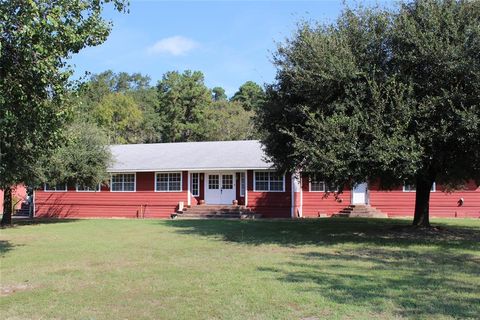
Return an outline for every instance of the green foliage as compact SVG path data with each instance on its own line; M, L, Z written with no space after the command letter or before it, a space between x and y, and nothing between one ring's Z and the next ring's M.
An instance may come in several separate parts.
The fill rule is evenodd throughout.
M112 93L103 97L99 103L95 105L92 111L92 116L99 125L100 127L104 128L109 136L109 141L116 144L127 143L136 143L141 141L141 125L143 120L142 113L138 105L131 96L121 93Z
M70 111L70 105L67 100L71 86L69 79L72 71L67 62L71 55L86 47L98 45L105 41L111 29L111 24L101 16L105 2L112 2L116 10L123 11L127 2L123 0L102 1L82 0L75 1L19 0L11 1L0 1L0 178L0 188L5 189L19 183L30 183L36 179L34 164L40 156L47 155L61 142L62 129L68 118ZM8 223L10 212L5 212L2 222Z
M105 96L111 93L124 93L141 92L150 89L150 77L137 73L129 74L125 72L121 72L117 74L110 70L108 70L99 74L95 74L90 77L89 81L83 84L79 92L83 102L88 112L88 107L92 107L92 104L97 103Z
M201 141L236 140L244 140L256 138L256 130L253 121L253 117L254 113L251 111L246 111L240 103L237 102L221 101L211 103L204 111L202 121L199 127L201 131L199 134Z
M224 89L221 87L214 87L212 90L212 99L215 101L223 101L227 100L227 96Z
M248 81L241 85L238 91L234 95L231 99L231 101L235 101L241 103L245 110L250 111L254 111L262 107L265 100L265 93L262 87L252 81Z
M81 104L78 116L87 120L94 122L104 130L110 138L110 143L126 143L155 142L159 141L159 135L157 126L159 121L158 116L155 112L155 106L157 103L157 97L156 90L150 86L150 77L137 73L129 74L124 72L116 73L109 70L98 74L94 75L85 83L82 86L78 93L80 98Z
M200 71L167 72L155 87L150 86L150 77L139 74L115 73L111 71L106 71L99 74L94 75L79 89L78 94L81 105L77 110L76 116L86 121L95 123L106 132L110 143L144 143L190 141L233 140L257 138L258 134L253 122L253 112L243 109L244 103L228 101L224 88L218 87L209 90L204 83L204 76Z
M204 75L199 71L188 71L181 73L175 71L166 73L157 85L158 97L158 103L157 112L159 113L161 121L161 137L163 142L198 141L200 138L199 131L201 130L200 126L203 116L204 111L212 101L210 90L204 85Z
M89 186L95 186L102 182L106 181L108 177L107 168L111 160L111 154L108 145L108 141L104 132L94 124L80 121L76 121L67 127L64 134L66 138L63 142L50 156L41 156L37 163L37 176L40 177L39 181L54 184L66 182L71 185L78 184Z
M186 71L181 74L177 72L167 72L157 86L158 94L158 114L159 114L161 138L163 142L198 141L231 140L247 139L256 137L256 130L252 123L253 112L244 110L242 103L227 101L224 88L216 87L210 90L205 86L203 73L196 71Z
M346 10L333 26L325 26L302 23L293 37L280 46L274 58L278 71L277 82L267 88L267 103L258 113L259 127L265 130L266 151L282 169L301 168L308 171L319 172L328 180L340 185L350 181L357 182L379 179L385 188L408 181L417 182L417 204L421 203L427 218L429 190L432 182L458 184L468 179L480 179L480 1L438 1L413 1L390 12L377 9ZM419 201L420 188L425 191Z
M38 157L54 149L60 139L62 128L71 107L66 99L70 84L68 79L72 72L67 63L68 57L86 47L101 44L110 32L111 24L101 17L104 1L92 1L82 0L73 2L63 1L59 3L41 0L29 1L0 1L0 32L1 36L0 63L0 187L4 188L20 182L27 182L32 178L31 165ZM121 0L111 1L117 10L125 10L125 2Z

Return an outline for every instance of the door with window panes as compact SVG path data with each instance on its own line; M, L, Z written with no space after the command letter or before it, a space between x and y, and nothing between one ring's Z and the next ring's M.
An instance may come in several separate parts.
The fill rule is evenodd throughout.
M235 177L235 173L225 172L221 172L219 173L210 173L206 174L205 185L205 200L206 204L231 204L236 198Z

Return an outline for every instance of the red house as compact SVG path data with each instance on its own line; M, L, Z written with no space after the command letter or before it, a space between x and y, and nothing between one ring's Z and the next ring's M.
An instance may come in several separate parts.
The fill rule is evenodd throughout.
M13 188L12 193L12 200L13 210L16 211L21 209L22 208L22 204L27 200L27 191L25 186L23 185L18 185ZM0 189L0 212L3 212L3 207L4 191Z
M260 141L215 141L210 142L116 145L111 146L114 162L108 170L111 176L110 183L93 188L62 184L54 186L45 185L44 189L35 191L34 198L34 212L36 217L122 217L167 218L178 211L203 210L219 205L230 206L236 201L240 207L270 218L318 217L358 210L371 210L375 207L390 216L413 216L415 192L411 186L403 186L391 191L381 191L373 184L360 184L339 194L328 183L308 174L281 174L272 169L272 163L266 161ZM431 198L431 216L452 217L480 217L480 187L471 182L463 191L451 193L442 192L442 186L435 186Z

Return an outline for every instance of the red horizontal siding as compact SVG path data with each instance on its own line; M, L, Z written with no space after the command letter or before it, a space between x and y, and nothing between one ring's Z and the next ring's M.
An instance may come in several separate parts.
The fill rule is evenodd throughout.
M285 192L259 192L253 191L253 170L248 170L248 182L247 186L248 192L248 207L257 213L262 214L263 217L270 218L291 218L291 175L287 174L285 177Z
M175 212L179 201L187 202L187 192L110 192L106 191L96 192L49 192L37 191L35 199L35 213L37 217L68 217L72 218L91 217L128 217L135 218L143 209L145 218L162 217L169 217L171 213Z
M465 189L449 193L443 192L444 188L437 184L436 191L431 193L430 200L430 217L463 217L480 218L480 188L470 182ZM413 217L415 202L415 192L403 192L402 187L397 188L391 191L380 191L376 186L372 186L369 195L370 202L371 206L375 207L386 213L391 217L400 216L406 216ZM458 200L461 198L465 199L463 205L459 205Z
M334 193L312 192L308 192L303 191L303 205L302 212L304 217L317 217L321 214L325 214L329 216L338 212L349 205L350 205L351 194L351 190L347 190L340 194L336 198Z
M59 217L78 218L101 217L123 217L134 218L138 216L142 216L146 218L155 218L168 217L175 212L180 201L187 203L187 173L183 172L182 176L183 182L183 191L179 192L154 192L154 183L155 179L153 171L152 172L137 173L136 182L137 192L110 192L107 187L102 187L102 191L98 192L77 192L69 189L67 192L45 192L41 190L36 191L35 196L35 215L38 217Z
M317 217L324 214L328 216L336 213L351 204L351 192L347 186L343 192L344 193L336 194L332 192L327 193L323 192L309 192L309 180L308 175L302 175L302 186L303 200L302 215L305 217Z
M449 193L438 191L431 193L430 202L430 216L435 217L465 217L480 218L480 192L476 191L460 191ZM413 216L415 201L415 192L389 191L372 191L370 193L370 204L375 207L386 213L391 217L400 216ZM464 198L464 204L460 207L457 200Z

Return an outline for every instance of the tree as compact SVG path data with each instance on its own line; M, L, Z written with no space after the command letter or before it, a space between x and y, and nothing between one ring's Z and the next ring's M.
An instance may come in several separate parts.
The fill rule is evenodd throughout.
M83 83L78 93L81 103L81 107L79 110L79 116L94 122L107 132L108 136L113 137L112 143L155 142L160 141L159 131L158 127L159 121L158 116L155 111L155 106L157 102L157 96L156 89L150 85L150 77L139 73L129 74L125 72L115 73L110 70L101 73L92 75L88 81ZM132 130L122 131L113 131L114 128L125 127L126 124L116 123L116 118L105 119L106 114L102 115L101 110L105 111L105 104L108 100L115 102L114 100L121 100L129 104L133 111L132 118L133 122L130 126ZM123 104L116 105L111 103L109 107L113 113L116 108L121 109ZM136 108L140 110L142 116L139 116ZM116 113L122 113L122 110L117 110ZM141 123L137 123L139 118L141 118ZM126 113L125 118L130 116Z
M211 91L204 85L204 75L199 71L191 71L187 70L181 74L176 71L166 73L157 85L158 101L157 111L160 117L161 125L161 138L163 142L197 141L201 138L197 135L204 109L212 102Z
M240 103L227 101L217 101L210 104L204 111L198 134L200 141L214 141L223 140L227 141L234 140L243 140L257 138L256 134L257 132L253 122L254 113L251 111L246 111Z
M0 32L1 36L0 59L0 188L4 189L4 211L1 224L9 224L11 220L11 187L20 183L27 183L33 179L35 171L32 165L38 158L54 149L60 140L61 131L69 113L69 104L65 102L72 84L69 80L72 71L67 62L71 55L88 46L94 46L103 43L110 32L111 24L102 17L102 11L105 1L97 1L87 0L54 2L45 0L14 0L0 2ZM125 2L121 0L113 0L114 7L120 11L125 10Z
M248 81L241 85L238 91L234 95L230 100L233 101L240 102L243 106L245 110L249 111L253 110L254 111L260 108L264 102L265 98L265 93L262 87L252 81Z
M142 141L141 130L141 126L143 119L143 114L136 102L131 96L121 93L112 93L103 97L101 101L94 106L91 116L100 127L103 128L109 137L109 142L117 144L126 143L137 143Z
M417 1L402 4L393 11L374 9L345 10L335 24L327 26L302 23L292 38L280 45L274 57L277 72L276 83L267 87L267 104L257 113L259 127L264 129L264 142L267 154L273 159L279 168L292 170L300 168L306 171L317 172L338 185L363 182L367 179L380 181L382 187L387 188L408 182L417 184L413 225L418 226L429 226L429 204L430 190L434 181L454 187L470 179L480 179L480 2L447 0L431 1Z
M212 97L213 101L225 101L227 100L227 96L224 89L221 87L214 87L212 90Z
M65 138L60 145L48 156L43 155L35 165L36 170L37 184L47 182L51 184L66 183L73 185L77 184L86 186L93 187L107 180L108 178L107 168L111 161L111 154L108 145L108 139L104 132L93 123L88 123L78 119L65 129L64 134Z

